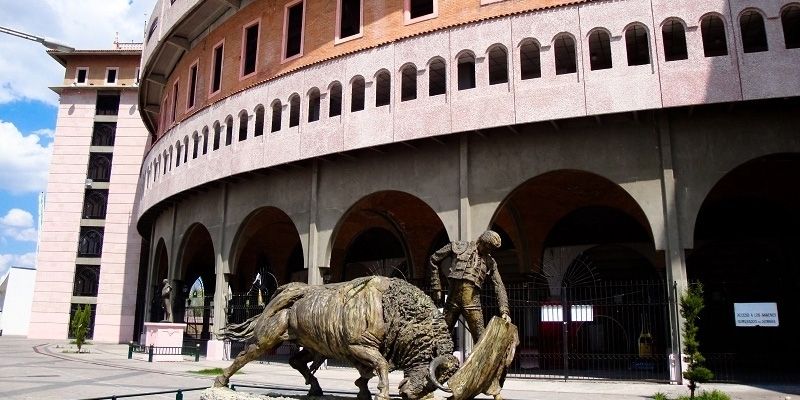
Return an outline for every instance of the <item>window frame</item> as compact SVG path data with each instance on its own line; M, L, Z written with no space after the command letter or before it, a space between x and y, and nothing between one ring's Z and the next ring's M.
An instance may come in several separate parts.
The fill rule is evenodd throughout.
M177 105L179 97L179 83L180 79L176 79L174 83L172 88L173 92L171 97L172 103L170 109L170 123L175 124L177 117Z
M671 17L673 18L668 18L660 25L662 50L665 62L688 60L689 56L688 41L687 43L686 34L687 28L684 22L680 18ZM668 51L667 43L668 43L665 31L668 25L672 28L677 25L681 27L683 40L683 52L677 55L674 51L675 46L673 41L675 37L674 31L671 31L671 38L669 42L674 45L669 47L672 51ZM668 57L668 55L672 55L672 57Z
M189 73L187 77L187 88L186 105L187 103L186 111L193 110L197 103L197 83L199 75L199 59L197 59L189 66ZM194 82L191 81L194 75Z
M209 83L208 96L211 97L221 92L222 88L223 73L225 55L224 54L225 49L224 45L225 43L225 39L223 39L218 42L212 47L210 60ZM218 48L222 48L222 54L220 58L220 63L219 68L220 72L219 83L219 87L214 91L214 77L216 68L216 57L215 55Z
M742 53L745 54L768 52L770 48L769 41L769 32L767 28L767 18L761 10L753 7L746 8L739 14L737 19L738 23L740 44ZM760 28L763 28L763 44L752 42L754 38L755 34L749 35L747 43L745 40L744 18L749 12L759 17L760 23ZM751 25L748 29L754 29ZM762 39L759 37L755 39ZM754 32L757 33L762 33L762 32ZM748 23L752 23L749 20Z
M342 2L344 0L337 0L336 19L335 36L334 41L334 45L336 45L350 41L355 39L362 38L364 34L364 26L363 22L364 10L364 0L359 0L360 4L359 14L359 32L356 34L342 38L341 36Z
M709 13L704 15L700 18L698 23L701 37L701 40L703 51L704 58L723 57L730 56L729 33L725 17L717 13ZM724 47L724 49L706 46L707 42L709 45L711 40L715 38L711 35L716 32L710 30L716 27L711 25L711 19L713 18L718 19L721 24L721 30ZM716 53L723 49L725 53ZM707 24L706 21L710 21ZM711 52L712 50L717 52Z
M303 56L304 52L305 19L306 15L306 0L296 0L288 3L284 6L282 42L281 53L281 64L294 60ZM300 43L299 52L289 57L286 57L287 47L288 47L289 19L289 13L291 8L297 6L298 4L302 4L302 12L300 32Z
M433 11L432 13L414 18L411 18L411 0L403 0L404 4L403 12L404 18L404 25L409 25L420 22L432 19L437 18L439 9L438 6L438 0L431 0L433 7Z
M119 67L107 67L106 70L104 81L104 85L109 86L117 85L117 84L119 80ZM111 82L109 82L109 76L111 71L114 71L114 80ZM87 74L87 79L88 77L88 72Z
M612 34L607 30L603 28L593 28L587 36L587 49L589 53L589 71L601 71L611 69L614 67L613 58L613 52L611 46L611 42ZM595 44L597 44L601 47L598 49L599 53L593 53ZM598 58L595 62L592 57L597 54Z
M76 70L74 82L77 85L88 85L89 83L89 67L87 66L85 67L77 67ZM79 82L78 80L80 73L80 71L85 71L85 78L84 82Z
M257 18L242 26L241 52L239 78L240 81L251 77L258 73L258 65L260 45L260 39L261 31L260 26L261 18ZM254 67L252 72L245 74L246 59L247 53L247 31L254 26L257 26L256 31L256 41Z

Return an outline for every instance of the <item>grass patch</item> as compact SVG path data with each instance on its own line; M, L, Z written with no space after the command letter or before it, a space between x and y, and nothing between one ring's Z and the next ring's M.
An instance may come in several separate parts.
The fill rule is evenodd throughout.
M214 375L212 376L220 375L223 373L223 369L218 367L216 368L210 368L199 370L191 370L186 372L194 373L202 375ZM234 374L244 374L242 371L238 371Z
M730 396L723 392L715 389L710 392L706 391L702 391L699 395L695 396L694 400L731 400ZM652 396L653 400L671 400L664 393L658 392ZM690 396L679 396L674 400L690 400Z

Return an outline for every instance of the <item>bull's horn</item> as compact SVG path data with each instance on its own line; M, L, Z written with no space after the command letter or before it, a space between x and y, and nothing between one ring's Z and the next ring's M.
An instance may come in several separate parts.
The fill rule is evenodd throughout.
M433 359L429 365L429 371L428 378L429 382L441 390L452 394L452 390L451 390L440 383L436 377L436 369L443 363L447 360L447 355L442 355Z

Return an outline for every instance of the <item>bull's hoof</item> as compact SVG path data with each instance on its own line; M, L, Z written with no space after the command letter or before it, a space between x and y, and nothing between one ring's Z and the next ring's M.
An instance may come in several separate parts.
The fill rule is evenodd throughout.
M228 379L223 376L224 375L220 375L215 378L213 385L213 387L227 387L228 385Z
M359 391L356 398L358 399L356 400L372 400L372 396L370 392L368 390L366 391Z
M312 384L307 394L309 396L323 396L323 392L321 388L318 384L314 385Z

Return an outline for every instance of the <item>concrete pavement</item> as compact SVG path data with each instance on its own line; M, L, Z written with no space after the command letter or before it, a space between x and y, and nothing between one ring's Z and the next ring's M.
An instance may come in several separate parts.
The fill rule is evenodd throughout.
M76 354L73 347L62 341L31 340L18 337L1 336L0 341L0 399L17 400L75 399L210 386L213 378L190 372L208 368L225 367L229 365L227 361L171 362L154 363L127 359L127 345L98 343L88 346L89 353ZM673 396L689 393L685 386L652 383L603 381L567 381L510 378L505 382L504 397L511 400L621 400L648 399L657 391ZM305 390L304 381L298 373L286 365L250 363L231 381L235 384L260 385L291 387ZM800 399L800 383L793 385L759 387L729 384L709 384L701 386L703 390L721 389L737 400L771 400ZM352 369L330 368L318 371L317 375L324 390L355 393L354 381L358 374ZM397 393L396 386L402 378L401 371L390 374L390 393ZM174 393L137 398L150 399L175 399ZM184 395L185 400L199 399L199 392L189 392ZM374 392L378 379L373 379L370 384ZM260 392L253 389L242 390Z

